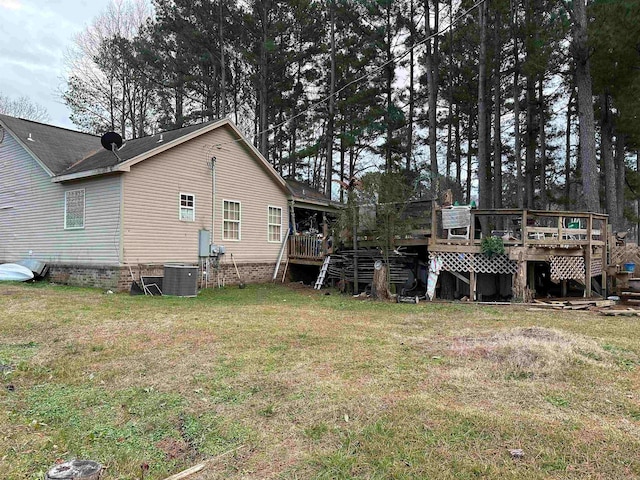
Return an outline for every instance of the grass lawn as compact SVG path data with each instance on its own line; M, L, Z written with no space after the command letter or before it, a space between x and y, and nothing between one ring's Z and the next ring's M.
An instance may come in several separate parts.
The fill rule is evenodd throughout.
M105 465L104 479L161 479L210 458L207 468L189 479L417 478L421 479L640 478L640 340L635 317L604 317L585 311L530 312L524 307L493 307L462 304L383 304L293 287L267 285L208 291L193 299L107 295L97 290L34 284L0 284L0 476L4 479L40 479L56 461L77 458L93 459ZM509 449L523 449L522 459L512 459Z

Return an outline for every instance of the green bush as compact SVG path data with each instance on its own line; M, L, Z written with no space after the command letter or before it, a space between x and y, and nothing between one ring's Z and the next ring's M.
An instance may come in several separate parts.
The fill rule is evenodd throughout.
M483 237L481 244L481 248L483 253L489 258L497 254L504 254L505 250L503 240L501 237L493 236Z

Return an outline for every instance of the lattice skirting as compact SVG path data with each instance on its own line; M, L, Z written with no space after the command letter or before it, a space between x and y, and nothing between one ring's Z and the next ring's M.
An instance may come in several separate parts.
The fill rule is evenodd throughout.
M430 252L430 259L437 257L441 258L443 262L442 270L446 271L503 274L514 274L517 269L517 262L509 260L508 255L495 255L488 257L483 254L448 252Z
M550 259L551 280L555 282L562 280L574 280L584 282L585 278L585 266L584 257L555 256L551 256Z
M591 264L591 276L593 277L602 275L603 269L603 260L601 259L592 259Z

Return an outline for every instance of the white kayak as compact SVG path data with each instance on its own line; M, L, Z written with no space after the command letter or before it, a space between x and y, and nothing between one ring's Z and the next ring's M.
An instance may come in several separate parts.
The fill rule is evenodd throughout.
M17 264L8 263L6 264L0 264L0 281L25 281L33 279L34 275L32 271L28 268Z

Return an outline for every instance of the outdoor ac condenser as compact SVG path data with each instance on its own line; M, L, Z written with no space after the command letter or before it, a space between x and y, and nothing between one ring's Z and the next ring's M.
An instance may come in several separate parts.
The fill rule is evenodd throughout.
M197 296L198 266L178 265L164 265L163 295L168 295L186 297L193 297Z

